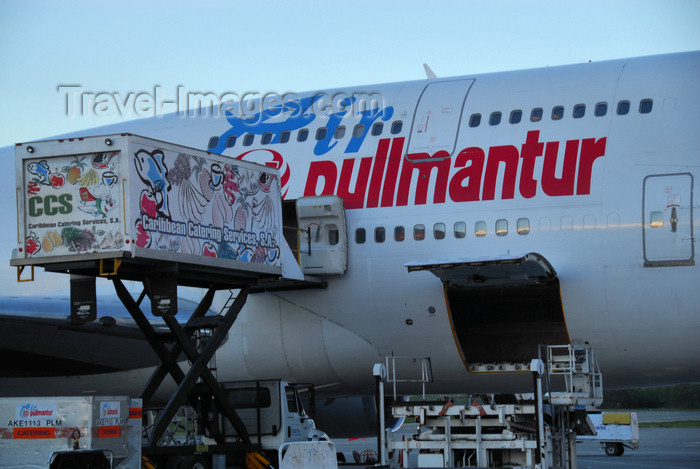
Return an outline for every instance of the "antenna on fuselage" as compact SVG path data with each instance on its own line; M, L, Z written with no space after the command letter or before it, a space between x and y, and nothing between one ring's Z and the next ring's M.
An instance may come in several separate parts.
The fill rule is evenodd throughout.
M424 63L423 66L428 79L435 79L438 77L437 76L428 65L427 63Z

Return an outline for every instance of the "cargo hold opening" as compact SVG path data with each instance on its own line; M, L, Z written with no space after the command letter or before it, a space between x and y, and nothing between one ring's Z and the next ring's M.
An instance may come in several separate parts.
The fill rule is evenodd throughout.
M498 258L466 259L436 263L424 262L407 264L408 271L429 270L443 281L454 336L466 365L472 371L503 371L480 366L483 364L502 363L529 363L531 359L538 357L538 345L569 344L569 339L562 309L559 280L554 270L544 257L536 253L530 253L523 256L506 256ZM510 371L523 371L528 368L517 367Z

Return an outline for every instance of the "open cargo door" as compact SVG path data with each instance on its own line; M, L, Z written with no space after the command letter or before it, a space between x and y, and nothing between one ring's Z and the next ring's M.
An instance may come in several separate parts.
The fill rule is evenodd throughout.
M469 259L463 258L410 262L405 264L409 272L430 271L443 282L454 336L468 370L474 372L528 371L531 358L538 356L540 345L570 344L561 300L559 280L555 270L545 257L537 253L529 253L524 255L510 255Z
M304 197L297 200L296 205L297 218L300 235L299 239L300 263L303 273L310 275L340 275L345 273L347 269L347 234L345 213L343 199L334 195L326 196Z

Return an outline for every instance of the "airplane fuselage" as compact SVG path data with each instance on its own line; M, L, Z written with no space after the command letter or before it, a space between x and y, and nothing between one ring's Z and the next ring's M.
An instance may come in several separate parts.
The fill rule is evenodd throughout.
M283 379L314 383L330 394L364 393L372 390L371 366L389 356L430 357L436 392L505 390L531 384L527 373L492 374L471 372L470 364L516 360L533 353L532 343L591 343L608 384L617 387L694 382L700 378L700 269L695 262L698 202L692 198L700 183L699 52L347 89L289 96L244 116L239 107L217 117L163 117L92 130L86 136L125 131L278 167L285 200L318 195L338 195L345 201L349 261L345 275L324 276L328 288L253 294L216 357L221 379ZM409 272L407 264L419 262L447 265L459 259L497 261L528 253L539 253L556 272L556 281L544 286L518 282L484 283L474 274L461 285L445 285L428 270Z

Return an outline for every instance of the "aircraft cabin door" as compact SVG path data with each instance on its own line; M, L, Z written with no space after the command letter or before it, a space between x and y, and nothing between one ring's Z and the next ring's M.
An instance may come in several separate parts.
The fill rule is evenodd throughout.
M689 173L651 175L644 178L643 191L643 243L645 267L694 265L693 225L692 212L693 202L692 198L693 176Z
M340 275L345 273L347 269L347 233L345 213L343 199L334 195L305 197L297 199L296 204L297 221L300 234L299 240L300 264L303 274L316 275Z
M474 81L473 79L460 79L462 80L437 81L429 83L424 89L417 104L407 148L407 154L427 154L422 158L427 158L439 151L447 151L444 157L451 156L454 152L467 94Z

